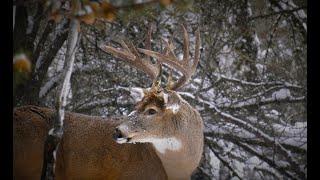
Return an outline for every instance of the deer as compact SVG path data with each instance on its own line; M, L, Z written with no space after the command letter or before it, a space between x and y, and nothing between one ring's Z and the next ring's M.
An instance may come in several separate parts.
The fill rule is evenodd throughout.
M203 134L203 121L199 112L180 96L177 90L186 85L195 71L200 58L200 33L198 28L195 34L196 38L194 58L189 58L189 39L187 31L182 24L183 36L183 57L181 61L175 56L173 42L162 39L166 45L163 53L151 51L151 27L148 31L145 44L145 49L135 47L132 43L120 42L121 49L106 45L101 46L102 50L125 62L143 72L152 79L151 87L144 89L141 100L135 104L134 109L129 115L109 117L90 116L71 112L65 112L64 133L55 155L56 161L54 169L56 179L118 179L122 180L129 179L167 179L171 180L190 179L193 172L198 166L202 156L204 139ZM53 127L53 119L54 109L29 105L20 107L14 108L13 121L14 152L13 165L14 179L40 179L42 169L44 145L48 132ZM162 65L179 72L183 75L174 82L171 73L168 78L166 87L162 87L161 82L163 71ZM151 58L157 59L156 63L151 63Z

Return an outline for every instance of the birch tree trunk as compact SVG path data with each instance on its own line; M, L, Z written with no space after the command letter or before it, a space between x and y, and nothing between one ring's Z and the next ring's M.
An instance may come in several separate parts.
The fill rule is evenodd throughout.
M70 79L72 72L74 62L75 58L75 54L79 37L80 21L74 18L70 22L70 27L67 42L67 47L64 65L64 70L62 76L64 78L62 84L59 85L58 98L56 102L56 111L54 117L54 123L53 128L49 131L47 139L45 143L44 152L44 158L42 170L42 174L41 178L42 180L49 179L54 179L54 170L56 157L55 156L57 150L61 139L63 135L63 125L65 114L65 108L70 88ZM74 10L78 9L79 1L73 1Z

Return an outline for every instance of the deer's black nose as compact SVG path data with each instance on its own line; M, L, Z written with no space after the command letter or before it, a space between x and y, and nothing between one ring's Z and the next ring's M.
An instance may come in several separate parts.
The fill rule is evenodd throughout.
M120 130L118 129L120 128L116 128L114 133L113 136L114 140L117 140L119 138L123 138L123 136Z

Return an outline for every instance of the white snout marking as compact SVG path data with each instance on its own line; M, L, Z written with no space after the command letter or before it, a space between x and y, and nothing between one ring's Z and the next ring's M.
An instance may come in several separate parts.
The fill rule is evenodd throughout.
M122 144L127 142L127 139L125 138L117 138L116 142L119 144Z
M128 131L128 129L129 129L127 125L121 124L122 125L118 126L118 129L124 133Z
M127 125L121 124L122 125L118 126L118 128L122 133L127 134L128 130L129 129ZM116 142L119 144L127 143L128 140L127 137L123 138L118 138L117 137Z
M180 105L177 104L173 104L169 106L165 109L171 109L175 115L179 110L180 108Z
M169 137L171 138L147 138L139 140L139 142L148 142L152 143L156 150L161 153L164 154L166 150L177 151L181 148L181 141L174 137Z

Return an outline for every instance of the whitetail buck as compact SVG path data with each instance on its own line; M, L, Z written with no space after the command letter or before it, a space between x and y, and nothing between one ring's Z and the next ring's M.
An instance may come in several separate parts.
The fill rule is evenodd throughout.
M73 113L66 113L64 125L64 134L56 155L56 160L55 174L57 179L177 179L188 179L199 164L203 148L203 124L202 119L198 112L175 91L187 83L196 69L199 59L200 36L197 30L196 35L196 42L193 62L189 57L189 41L186 29L182 26L184 37L184 52L182 60L178 60L174 54L171 42L166 42L167 46L163 54L150 50L151 30L147 34L146 49L135 48L131 43L127 44L122 42L122 49L118 49L108 46L103 46L104 50L137 68L143 71L153 79L152 87L145 90L142 100L136 104L134 111L127 116L119 118L105 118L89 116ZM26 106L14 109L14 179L39 179L41 175L44 143L49 130L52 126L53 109L31 106ZM165 89L160 86L162 64L179 71L184 75L175 83L169 82ZM151 63L150 57L157 58L157 64ZM144 54L145 59L138 53Z

